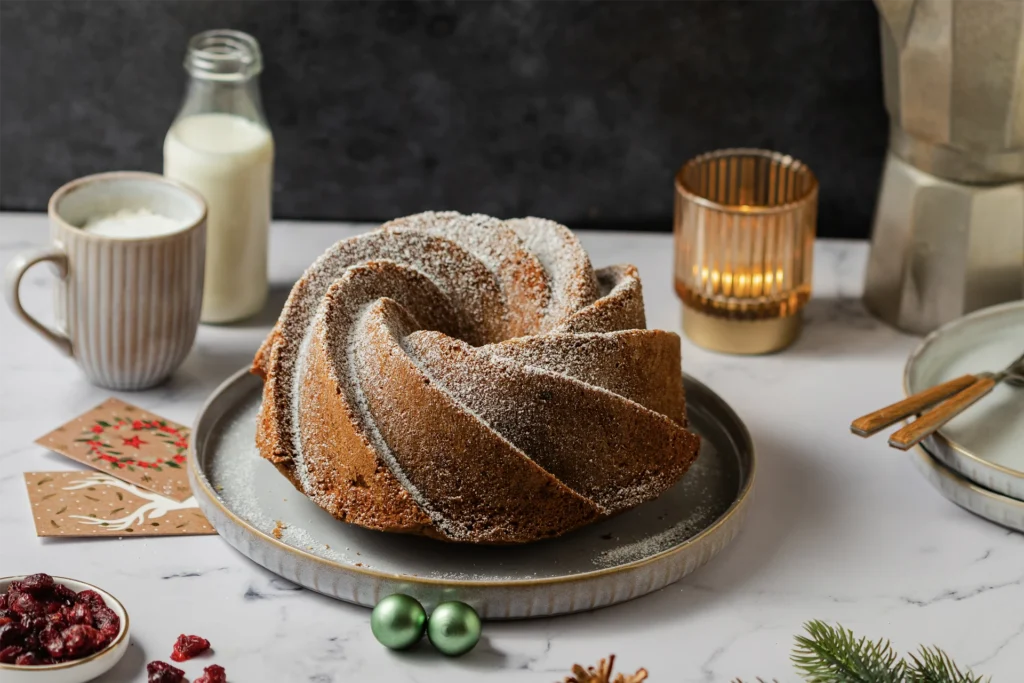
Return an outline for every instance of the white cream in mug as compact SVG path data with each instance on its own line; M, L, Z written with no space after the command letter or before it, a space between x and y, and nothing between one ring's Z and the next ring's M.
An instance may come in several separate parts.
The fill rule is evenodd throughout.
M181 222L153 212L144 209L122 209L111 214L90 218L81 229L88 233L114 238L131 239L150 238L177 232L189 226Z

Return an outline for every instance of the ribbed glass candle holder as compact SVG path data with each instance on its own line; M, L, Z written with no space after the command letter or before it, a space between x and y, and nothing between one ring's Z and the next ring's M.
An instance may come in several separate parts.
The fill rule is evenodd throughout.
M746 354L768 353L788 346L799 335L802 309L810 297L818 189L816 177L804 163L777 152L755 149L726 149L701 155L687 162L676 175L675 232L675 287L684 304L683 327L687 336L698 345L720 352Z

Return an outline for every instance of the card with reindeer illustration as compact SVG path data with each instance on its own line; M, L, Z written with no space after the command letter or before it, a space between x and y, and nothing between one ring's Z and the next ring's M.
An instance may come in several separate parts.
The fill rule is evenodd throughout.
M61 471L57 472L32 472L24 474L37 534L41 537L70 537L196 535L216 533L192 498L180 501L156 494L102 473L90 471Z
M186 470L189 433L187 428L120 400L112 398L36 440L38 444L125 481L178 501L184 501L191 496Z

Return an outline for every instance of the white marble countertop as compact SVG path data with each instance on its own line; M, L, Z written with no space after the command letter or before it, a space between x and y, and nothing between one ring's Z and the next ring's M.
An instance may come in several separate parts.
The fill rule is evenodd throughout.
M485 624L486 641L463 659L446 659L426 648L402 655L386 651L372 639L368 610L298 589L249 561L215 536L116 540L40 540L34 534L21 472L72 468L74 464L32 443L34 439L112 394L87 384L76 368L0 306L0 575L41 571L71 576L103 586L120 597L132 616L133 634L130 654L102 683L144 681L143 663L166 656L180 631L209 637L232 681L537 681L559 681L574 662L590 664L614 651L624 669L649 668L652 683L728 682L735 677L798 680L788 660L794 636L810 618L838 622L865 636L890 638L904 652L922 643L942 646L959 662L1002 681L1020 680L1024 661L1024 537L975 517L944 500L917 474L907 456L887 448L883 439L861 440L848 434L850 419L900 397L902 364L917 340L894 331L866 315L859 301L867 246L856 242L818 241L813 295L803 336L785 353L753 359L707 353L684 341L684 368L730 402L754 434L759 465L756 493L746 527L731 547L690 577L655 594L597 612L543 620ZM201 328L191 355L169 383L152 391L117 395L174 420L190 424L203 399L228 375L249 362L294 280L324 247L361 229L333 224L279 223L273 229L271 267L274 292L268 313L244 325ZM678 303L671 286L671 238L668 234L581 233L595 265L632 261L643 276L649 326L680 331ZM47 241L44 215L0 215L0 261ZM22 293L29 310L49 314L51 273L41 266L25 277Z

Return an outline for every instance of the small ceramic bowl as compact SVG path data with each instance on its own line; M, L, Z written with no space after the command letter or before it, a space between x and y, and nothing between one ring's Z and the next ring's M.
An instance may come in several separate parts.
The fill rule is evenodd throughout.
M108 607L116 613L120 620L120 630L112 642L102 650L81 659L57 664L29 666L18 666L0 663L0 680L4 683L85 683L98 677L110 670L124 657L129 644L129 617L123 605L109 593L98 587L69 578L54 576L54 580L77 592L91 589L101 596ZM0 578L0 592L5 592L12 582L24 579L23 575Z

